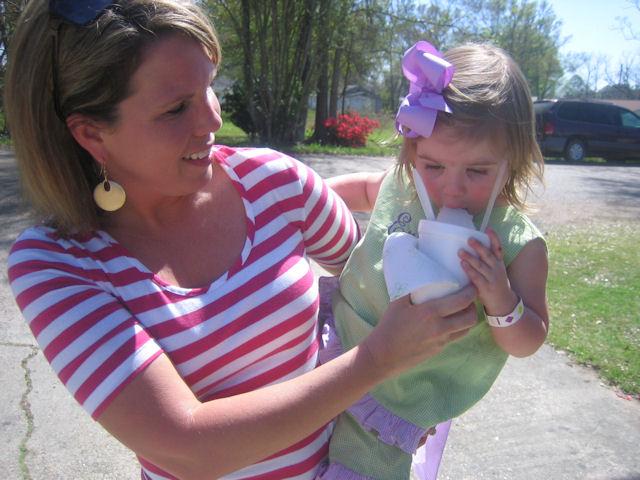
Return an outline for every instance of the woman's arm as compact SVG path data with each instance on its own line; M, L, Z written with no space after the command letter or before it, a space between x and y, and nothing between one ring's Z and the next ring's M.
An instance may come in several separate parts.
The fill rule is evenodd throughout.
M326 182L343 200L351 211L366 212L370 212L373 208L383 179L388 172L385 171L381 172L369 172L346 174L327 179Z
M462 336L476 322L472 302L476 291L470 287L457 294L420 305L411 305L408 296L392 303L376 328L362 343L334 360L296 378L285 382L231 397L202 402L198 401L182 380L166 356L159 357L118 394L98 419L109 432L138 454L183 479L215 478L261 460L299 441L324 425L377 384L437 353L449 342Z

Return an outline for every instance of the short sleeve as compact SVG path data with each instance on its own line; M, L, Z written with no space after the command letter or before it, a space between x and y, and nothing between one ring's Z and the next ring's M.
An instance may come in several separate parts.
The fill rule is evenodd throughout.
M490 225L496 232L501 240L505 265L510 265L524 247L530 242L535 239L541 239L546 249L547 247L545 239L540 231L528 217L528 216L511 206L495 208L491 216Z
M141 371L162 353L161 348L101 281L102 272L98 268L88 269L86 259L88 252L84 252L77 246L69 249L69 243L48 235L44 229L33 228L23 232L14 245L8 258L8 277L16 302L46 358L64 385L88 413L96 419L116 395Z
M339 196L333 191L315 171L301 163L296 161L298 171L302 182L303 208L305 218L303 224L303 236L308 255L323 266L338 266L345 263L360 237L360 233L357 223L349 209Z

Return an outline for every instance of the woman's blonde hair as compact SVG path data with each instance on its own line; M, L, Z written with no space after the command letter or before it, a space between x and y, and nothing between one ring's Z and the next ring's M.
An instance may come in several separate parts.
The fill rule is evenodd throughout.
M453 113L438 112L436 127L443 126L452 128L463 138L473 139L490 138L505 146L508 164L508 178L502 193L510 204L524 210L527 190L531 190L534 180L542 181L544 166L543 158L535 137L535 116L528 84L518 65L504 50L489 44L466 44L449 50L443 57L455 66L455 72L451 82L442 93ZM398 160L400 171L407 171L415 160L416 140L405 138Z
M38 215L63 234L86 232L99 227L99 211L92 199L92 189L101 180L98 165L90 155L77 144L62 119L77 112L109 125L117 125L119 103L131 95L130 80L140 64L144 48L164 34L179 33L199 42L216 65L220 60L220 48L213 26L199 7L191 2L178 0L117 0L93 23L85 27L64 23L59 26L49 13L48 2L41 0L30 0L19 20L10 47L5 94L6 114L13 141L24 193ZM61 116L55 112L53 93L53 56L57 56L57 87ZM53 53L53 31L58 30L58 53Z

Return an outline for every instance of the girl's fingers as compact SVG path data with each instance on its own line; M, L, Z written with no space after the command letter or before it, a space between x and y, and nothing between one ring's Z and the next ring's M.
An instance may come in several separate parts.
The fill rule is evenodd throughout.
M488 227L486 233L489 237L491 250L497 259L501 261L503 258L503 252L500 240L497 234L492 228Z
M489 282L489 273L487 268L485 267L483 272L481 267L476 266L469 264L471 263L463 259L462 266L471 281L476 287L480 288L484 286L484 282Z
M474 238L470 238L468 241L468 245L474 250L480 259L487 263L491 263L493 258L495 258L492 251Z
M491 276L491 266L487 262L492 260L483 260L463 250L461 250L459 255L462 261L464 267L465 262L468 268L467 273L476 272L481 275L487 279Z

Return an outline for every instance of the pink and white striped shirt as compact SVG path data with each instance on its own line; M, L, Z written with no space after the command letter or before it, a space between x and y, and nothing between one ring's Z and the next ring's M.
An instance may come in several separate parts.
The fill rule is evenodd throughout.
M307 256L326 266L343 264L358 239L357 225L343 202L328 188L316 173L290 157L268 149L237 149L215 147L212 158L223 167L243 199L248 233L240 256L230 270L204 288L191 289L172 286L160 280L107 233L99 230L89 235L60 238L52 228L35 226L22 233L12 248L8 262L9 279L16 300L49 363L78 402L95 420L122 388L159 355L165 352L198 399L205 400L234 395L297 376L316 367L318 345L316 331L319 292ZM224 478L312 479L327 450L329 431L327 426L284 451ZM142 458L143 476L156 480L173 477Z

